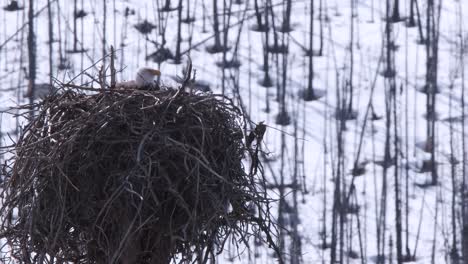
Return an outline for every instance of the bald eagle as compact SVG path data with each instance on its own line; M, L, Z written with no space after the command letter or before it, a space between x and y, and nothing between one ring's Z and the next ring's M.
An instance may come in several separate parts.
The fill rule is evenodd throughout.
M160 88L159 87L155 81L154 78L161 75L161 71L147 67L143 67L145 68L140 68L137 72L134 80L129 81L125 81L117 83L116 86L117 89L130 89L151 90L157 90Z

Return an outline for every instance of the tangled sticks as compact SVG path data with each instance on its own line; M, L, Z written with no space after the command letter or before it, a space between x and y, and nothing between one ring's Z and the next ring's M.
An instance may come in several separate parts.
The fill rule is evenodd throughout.
M3 193L3 205L0 211L3 218L0 235L8 241L12 257L24 263L169 263L173 258L177 262L205 262L220 252L229 237L235 237L234 241L246 243L252 235L262 235L272 247L276 248L273 239L275 233L268 208L263 177L245 171L243 164L246 154L256 162L258 150L244 144L244 137L239 120L240 111L229 100L220 96L200 94L189 94L179 89L168 89L163 91L107 90L90 95L67 90L51 95L38 104L38 114L32 119L15 146L15 155L11 161L11 175L5 183Z

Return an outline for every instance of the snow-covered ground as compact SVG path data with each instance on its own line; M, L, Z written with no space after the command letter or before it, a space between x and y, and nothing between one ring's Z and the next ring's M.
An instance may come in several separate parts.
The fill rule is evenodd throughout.
M249 29L256 23L252 1L245 0L242 5L233 4L228 39L231 48L226 57L231 60L240 33L237 56L242 66L238 69L224 69L225 94L234 97L237 81L243 105L254 122L265 121L269 128L266 133L264 149L272 160L264 166L270 183L281 182L292 183L296 174L300 187L297 198L299 215L298 232L301 238L301 257L304 263L330 263L330 249L321 249L322 235L331 243L333 198L338 162L338 128L340 124L334 117L344 83L351 81L349 77L352 68L353 96L353 109L357 111L357 119L348 121L343 136L343 187L347 190L353 181L356 191L349 198L360 206L357 214L347 214L344 233L344 248L346 263L371 263L376 261L378 229L385 230L384 248L387 256L396 259L395 191L394 165L387 170L386 199L382 201L384 169L374 162L384 159L386 121L385 106L387 83L381 73L385 68L385 56L382 52L385 29L385 1L356 0L352 11L351 1L323 1L324 28L323 56L314 57L314 87L327 93L319 100L305 103L298 95L307 86L309 62L302 47L308 47L309 35L310 1L292 1L292 32L278 34L279 40L289 43L289 55L271 55L270 72L275 85L283 83L282 66L287 64L285 105L292 122L286 126L275 125L275 120L280 108L276 99L278 87L264 88L257 84L262 77L264 34ZM450 263L449 254L452 248L452 196L455 192L457 247L460 251L461 223L460 190L452 188L451 171L450 124L445 118L461 116L462 71L458 42L468 36L464 25L468 1L442 1L441 14L438 73L440 92L437 96L436 107L439 119L436 123L436 159L438 163L439 185L423 189L416 185L430 180L430 173L416 173L430 155L416 146L426 139L426 95L418 91L424 86L426 67L426 47L418 43L418 28L407 28L403 22L392 24L397 47L395 58L396 80L396 107L398 142L403 153L398 156L398 173L402 191L403 221L403 247L416 254L416 263ZM180 75L184 65L165 62L159 65L144 58L156 50L151 41L161 42L160 27L167 24L166 47L175 53L177 36L177 12L164 13L168 18L158 23L157 1L108 0L106 23L106 47L113 45L117 50L116 62L121 71L118 76L122 79L132 79L136 69L145 65L161 69L163 82L173 82L173 76ZM78 21L78 49L85 48L86 53L67 53L73 46L73 1L58 0L52 2L54 40L52 57L54 78L66 82L87 68L91 75L97 73L99 64L92 66L102 55L104 15L103 0L78 0L78 6L91 14ZM0 109L27 102L25 95L27 84L27 21L27 11L9 12L0 9ZM223 70L215 64L223 60L223 54L207 54L206 47L214 43L212 25L212 0L189 1L196 20L194 24L182 24L182 52L191 56L198 80L209 82L213 92L222 92ZM37 41L37 83L47 83L49 79L48 17L45 0L36 0L35 9L39 13L35 22ZM229 253L224 254L224 259L244 263L273 263L272 251L252 246L249 252L237 258ZM453 156L462 161L462 122L453 122ZM13 133L18 121L12 115L2 114L0 123L2 133ZM361 135L363 139L358 161L366 163L366 171L362 176L353 177L351 171L357 156ZM144 19L158 26L146 38L133 27ZM318 0L315 5L314 49L318 49L320 41ZM277 27L281 22L284 8L283 1L273 0ZM370 100L376 113L384 118L374 121L364 119ZM294 205L293 189L285 188L283 195L290 208ZM72 65L68 70L58 70L59 53ZM289 209L284 220L288 230L294 226L293 212ZM461 162L455 169L456 186L461 186L462 168ZM409 1L401 1L401 16L409 15ZM289 260L291 237L288 233L285 251ZM271 197L280 198L279 189L271 189ZM124 16L126 7L136 11L134 15ZM425 13L426 1L419 1L421 12ZM3 134L1 145L9 144L8 137ZM79 83L87 80L84 76L74 81ZM357 252L357 258L351 258L350 252ZM218 9L222 13L223 5L219 0ZM384 218L379 217L384 207L386 211ZM394 132L392 127L392 148L394 143ZM409 200L405 199L407 185ZM268 42L274 42L272 33ZM220 15L221 29L224 20ZM410 171L404 170L407 163ZM252 252L259 250L257 257Z

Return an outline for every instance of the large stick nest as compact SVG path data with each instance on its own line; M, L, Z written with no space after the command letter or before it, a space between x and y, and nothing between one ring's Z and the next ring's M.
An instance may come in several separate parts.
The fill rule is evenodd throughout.
M263 178L256 175L258 165L257 148L244 142L240 110L224 97L204 94L189 94L179 89L169 89L164 91L118 91L107 90L90 95L79 91L63 90L48 97L38 104L36 115L30 119L14 148L10 174L4 186L3 196L1 237L6 238L13 258L25 263L59 262L94 263L168 263L173 259L180 261L205 261L220 252L229 237L234 237L233 241L247 243L251 235L261 232L268 242L272 243L270 215L268 210ZM243 167L249 162L249 170Z

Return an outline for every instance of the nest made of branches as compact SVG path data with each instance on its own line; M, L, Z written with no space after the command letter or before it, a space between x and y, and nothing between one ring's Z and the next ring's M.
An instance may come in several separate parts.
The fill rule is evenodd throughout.
M195 94L169 88L160 91L122 90L104 90L90 94L79 91L61 89L34 106L37 110L14 147L14 156L10 161L10 175L4 183L3 195L1 237L7 239L12 258L25 263L62 262L87 263L168 263L175 258L179 262L206 261L221 252L229 236L237 243L248 243L250 236L260 234L274 247L273 232L263 176L258 175L258 147L260 139L252 132L246 145L244 139L242 113L233 103L224 97L210 94Z

